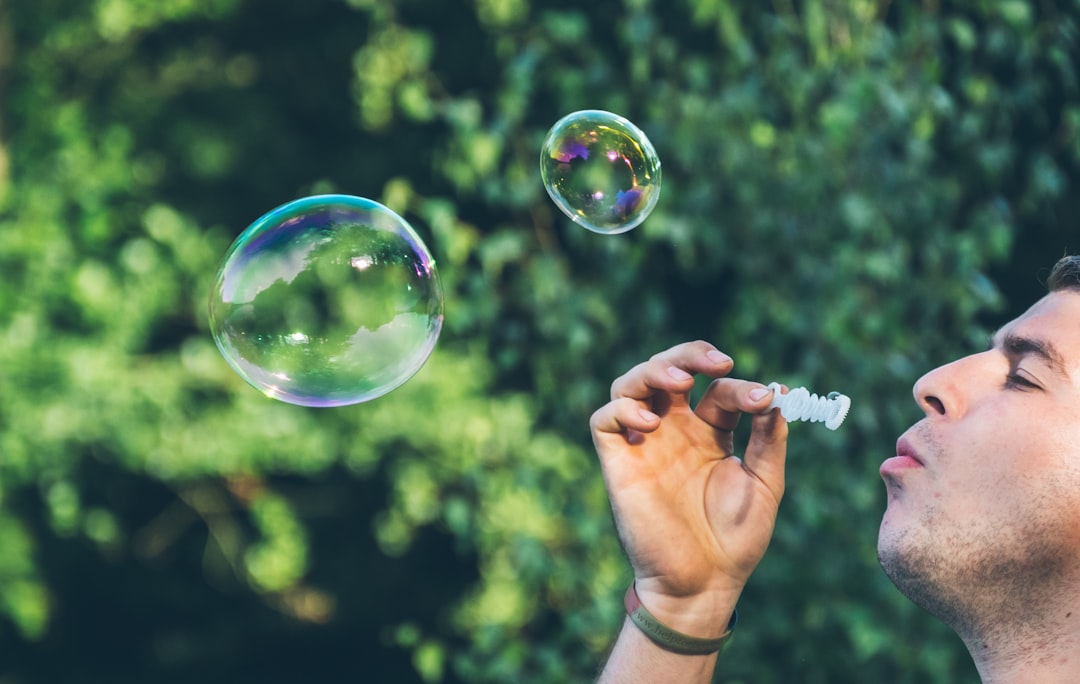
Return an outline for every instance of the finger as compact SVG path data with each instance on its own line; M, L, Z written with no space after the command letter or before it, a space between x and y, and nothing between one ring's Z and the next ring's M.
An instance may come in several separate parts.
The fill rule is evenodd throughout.
M751 433L743 460L744 466L768 486L779 502L785 488L786 451L788 434L788 424L776 409L753 416Z
M772 392L760 383L730 378L721 378L712 382L695 409L695 413L703 420L717 429L731 431L735 429L743 413L760 413L766 411L771 401Z
M660 425L660 419L656 414L641 407L636 400L624 397L611 401L595 411L590 418L590 427L595 440L602 439L602 435L625 434L629 431L644 433L652 432Z
M611 388L612 400L624 397L645 401L659 394L667 395L670 404L687 404L693 385L693 374L700 373L713 377L719 377L727 374L733 366L732 360L707 342L698 341L680 344L653 356L649 361L639 364L613 382Z
M742 413L753 414L751 433L743 459L744 466L771 490L779 502L784 490L784 475L788 429L787 423L776 409L769 409L774 392L759 383L734 379L722 378L713 382L695 411L703 419L719 429L733 430Z

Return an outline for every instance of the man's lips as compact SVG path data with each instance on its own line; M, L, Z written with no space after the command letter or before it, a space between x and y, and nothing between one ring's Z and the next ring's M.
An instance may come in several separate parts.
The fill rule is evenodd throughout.
M897 441L896 450L896 455L885 460L880 467L879 472L882 476L897 473L903 470L923 467L924 465L921 459L910 443L904 437Z

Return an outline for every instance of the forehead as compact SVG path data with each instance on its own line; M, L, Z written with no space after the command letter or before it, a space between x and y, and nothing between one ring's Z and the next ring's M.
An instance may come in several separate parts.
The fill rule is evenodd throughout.
M1032 339L1047 343L1056 350L1066 370L1071 374L1080 373L1080 292L1071 290L1051 293L1038 301L1023 314L1004 326L995 337L1012 336Z

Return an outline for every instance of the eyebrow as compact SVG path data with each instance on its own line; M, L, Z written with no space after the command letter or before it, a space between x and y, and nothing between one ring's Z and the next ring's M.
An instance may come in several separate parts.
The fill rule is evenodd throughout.
M1023 336L1013 333L1005 333L1002 337L1000 332L991 338L990 348L999 347L1009 356L1014 357L1033 356L1043 361L1054 372L1066 378L1069 377L1062 355L1050 341L1037 339Z

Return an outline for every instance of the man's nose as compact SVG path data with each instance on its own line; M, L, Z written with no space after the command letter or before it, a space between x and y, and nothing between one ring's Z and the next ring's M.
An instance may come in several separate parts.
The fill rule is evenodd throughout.
M943 418L954 420L960 417L966 412L973 390L980 381L980 370L989 360L992 351L969 356L939 367L923 375L913 386L913 395L917 404L929 418Z

